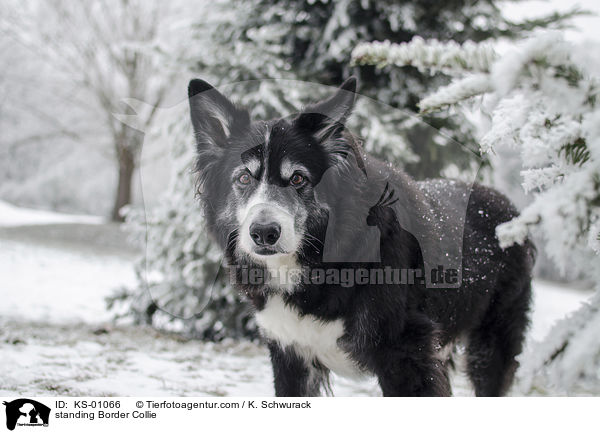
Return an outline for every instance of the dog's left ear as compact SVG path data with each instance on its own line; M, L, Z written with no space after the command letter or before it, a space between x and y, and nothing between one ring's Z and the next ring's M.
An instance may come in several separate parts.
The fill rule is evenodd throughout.
M319 141L323 141L339 134L345 127L345 123L351 114L355 103L357 81L355 77L350 77L342 84L334 95L327 99L314 104L309 105L302 110L297 117L294 122L297 127L306 130L315 135Z

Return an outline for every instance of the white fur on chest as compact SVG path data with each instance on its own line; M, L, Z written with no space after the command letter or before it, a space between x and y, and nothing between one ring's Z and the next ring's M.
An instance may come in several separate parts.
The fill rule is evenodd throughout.
M277 290L280 290L291 293L296 289L297 281L300 277L301 271L301 267L295 256L288 255L281 257L266 256L264 262L269 273L269 286Z
M345 333L342 320L323 322L310 315L300 316L294 309L286 306L280 295L273 295L268 299L264 309L256 314L256 321L268 338L273 339L283 346L293 346L297 353L309 362L315 359L338 375L355 377L363 375L360 369L338 345L337 340Z

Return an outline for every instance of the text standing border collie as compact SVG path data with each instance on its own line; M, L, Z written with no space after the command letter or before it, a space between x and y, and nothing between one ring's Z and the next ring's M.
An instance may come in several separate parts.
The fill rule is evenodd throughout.
M239 288L256 308L256 320L268 343L272 361L276 396L318 396L328 385L329 371L348 376L375 375L385 396L450 396L448 373L452 345L460 338L466 345L467 372L478 396L503 396L511 386L528 321L534 248L530 241L501 250L495 235L496 226L518 215L507 198L490 188L446 180L416 182L404 173L364 153L345 126L355 101L356 80L350 77L331 98L306 107L294 117L252 122L247 110L237 107L205 81L193 79L189 85L191 116L197 144L197 167L202 202L210 233L224 251ZM456 280L453 287L431 287L428 275L437 258L449 257L449 249L460 267L449 274ZM309 273L309 278L281 278L290 271ZM350 285L339 277L351 273L355 276ZM462 214L455 204L467 197ZM248 271L265 277L249 281Z

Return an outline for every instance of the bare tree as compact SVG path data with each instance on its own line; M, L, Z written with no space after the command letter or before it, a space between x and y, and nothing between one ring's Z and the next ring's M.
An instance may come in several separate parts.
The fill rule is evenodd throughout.
M86 2L74 2L63 0L48 0L44 2L22 1L5 3L1 31L31 51L44 63L51 66L59 79L72 85L58 86L78 95L72 101L91 115L112 143L110 153L116 162L118 178L111 215L113 221L122 221L120 209L131 202L133 175L138 165L143 141L143 131L147 131L155 119L156 109L163 101L177 71L169 68L165 58L166 45L172 37L171 27L175 24L180 25L181 16L174 3L155 0L93 0ZM117 113L135 114L139 128L135 129L118 120ZM143 101L147 104L128 106L122 102L126 98ZM52 117L55 106L44 109L43 115ZM77 134L78 125L67 125L70 134Z

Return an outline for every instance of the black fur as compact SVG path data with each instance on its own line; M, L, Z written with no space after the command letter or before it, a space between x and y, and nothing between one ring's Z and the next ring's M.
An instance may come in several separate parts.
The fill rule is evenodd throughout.
M514 218L518 212L504 196L487 187L446 180L415 182L404 173L362 152L344 125L354 103L355 80L350 79L333 98L308 107L292 119L250 123L247 111L236 107L204 81L192 80L189 91L192 119L197 139L199 183L209 229L225 253L233 272L241 272L239 265L260 269L264 266L237 250L241 230L231 207L246 200L252 189L237 188L231 174L247 157L265 158L259 177L282 188L280 200L294 200L306 211L305 232L309 234L297 252L298 261L309 268L368 269L394 268L420 270L423 276L429 275L428 261L435 267L436 256L450 250L459 268L457 284L452 287L431 287L426 277L398 284L355 284L348 288L335 284L300 283L293 292L280 292L266 284L239 284L239 288L259 311L276 292L300 315L325 322L342 319L345 333L337 342L361 370L376 375L385 396L449 396L448 361L439 358L440 348L462 337L466 345L467 371L478 396L503 396L511 386L528 321L531 292L530 282L535 250L530 241L502 250L495 236L496 225ZM293 345L284 347L276 341L268 341L278 396L317 395L327 383L327 368L316 359L305 360ZM300 162L310 170L307 183L291 190L276 168L284 157ZM375 226L379 231L379 240L371 241L368 235ZM270 131L268 149L265 143L265 131ZM364 259L378 253L378 261ZM324 246L333 239L331 252Z

